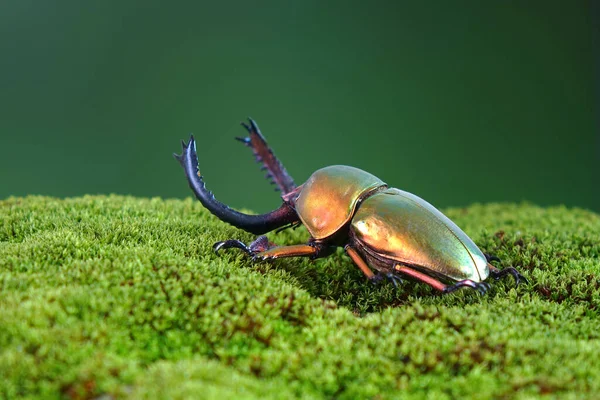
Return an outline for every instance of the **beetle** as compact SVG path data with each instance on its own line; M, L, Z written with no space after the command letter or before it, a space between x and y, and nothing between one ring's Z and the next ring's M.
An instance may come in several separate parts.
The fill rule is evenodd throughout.
M251 149L256 159L267 172L267 176L282 193L282 206L268 213L260 215L250 215L234 210L217 200L207 188L199 170L194 138L191 134L188 144L182 141L182 154L173 154L183 168L190 187L198 199L210 212L223 221L243 230L260 236L248 245L238 240L232 239L214 243L214 252L231 248L241 249L256 261L290 257L308 257L315 259L330 255L339 247L343 247L346 253L373 284L389 278L396 287L403 277L422 282L444 293L449 293L464 287L471 288L483 294L491 287L485 280L490 276L496 279L512 274L517 285L526 280L513 266L499 270L490 263L499 258L484 254L468 236L453 222L429 203L414 194L391 187L372 174L350 166L335 165L322 168L313 173L306 182L298 186L271 150L254 120L248 117L248 123L242 122L248 133L248 137L236 138ZM277 246L270 243L264 233L301 225L305 226L311 237L307 243L287 246Z

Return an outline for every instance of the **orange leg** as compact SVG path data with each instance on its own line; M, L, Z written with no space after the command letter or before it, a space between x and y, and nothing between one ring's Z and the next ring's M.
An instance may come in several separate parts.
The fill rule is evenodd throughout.
M464 287L468 287L478 291L481 294L485 294L490 287L489 283L483 282L477 282L467 279L459 281L452 285L447 285L434 278L431 277L423 273L409 267L400 265L395 265L394 270L400 273L404 274L429 285L434 288L445 293L450 293Z
M263 260L280 258L285 257L312 256L317 256L319 249L310 245L304 244L299 245L281 246L273 247L267 250L257 253L252 257Z
M443 284L443 283L420 272L405 266L396 265L394 268L396 271L404 274L416 279L429 285L438 290L443 291L446 289L447 285Z
M236 248L243 250L255 260L266 260L287 257L296 257L307 256L311 258L315 258L327 255L326 247L317 243L293 245L289 246L276 246L268 242L267 236L261 236L248 245L238 240L228 240L216 243L213 247L214 251L218 253L221 249Z
M346 252L354 262L369 280L371 283L377 284L381 282L385 277L391 280L395 287L398 287L398 284L403 282L395 273L391 273L383 274L380 273L374 274L368 265L353 247L347 244L344 248Z
M344 249L353 261L359 268L369 280L374 279L375 275L371 270L364 260L359 255L356 250L348 245L346 245Z

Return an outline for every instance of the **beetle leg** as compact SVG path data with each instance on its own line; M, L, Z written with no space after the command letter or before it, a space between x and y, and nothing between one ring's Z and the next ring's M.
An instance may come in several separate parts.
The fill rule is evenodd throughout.
M445 293L450 293L464 287L472 288L482 295L486 293L490 289L490 285L486 282L476 282L469 279L466 279L449 286L446 286L443 291Z
M501 270L495 267L488 263L488 266L490 270L490 274L496 281L503 277L507 275L512 275L515 280L515 284L518 285L522 281L528 283L530 282L513 267L508 267Z
M447 285L432 277L406 266L396 265L394 268L396 271L412 277L444 293L451 293L463 287L468 287L478 291L481 294L485 294L490 287L489 283L483 282L476 282L468 279L460 281L452 285Z
M213 245L213 250L217 253L222 249L237 248L242 250L248 254L253 256L257 253L267 250L271 247L266 236L260 236L249 245L247 245L242 242L238 240L229 240L218 242Z
M367 264L358 253L356 250L349 245L347 245L343 248L352 260L369 280L370 281L375 284L379 282L383 277L378 274L374 274Z
M252 252L249 247L250 246L247 246L242 242L238 240L232 240L221 241L214 244L213 247L213 251L218 254L219 251L223 249L236 248L240 249L247 253L248 254L252 254Z
M402 279L396 274L392 272L388 272L390 273L385 274L386 278L392 282L395 288L398 288L398 285L403 283Z
M376 285L386 278L392 282L396 288L402 283L402 279L398 276L392 272L386 274L380 273L373 273L369 266L362 258L354 248L349 245L347 245L343 248L353 261L355 263L368 279L370 282Z
M255 121L248 117L249 125L242 121L241 125L245 127L249 134L249 137L235 137L240 141L253 150L256 161L263 164L261 170L267 170L266 178L270 180L271 183L276 184L278 188L284 195L292 191L296 188L294 181L269 147L265 139L262 135Z
M315 259L331 253L323 254L322 250L325 248L319 246L315 246L311 244L298 244L300 245L281 246L277 246L256 254L252 258L256 260L267 260L288 257L292 257L307 256L311 259Z
M228 240L215 243L213 248L216 253L223 249L233 248L237 248L242 250L251 256L253 260L267 260L279 258L307 256L313 259L328 255L332 252L327 247L319 243L314 243L284 246L273 246L268 240L266 236L261 236L254 241L250 245L246 245L242 242L238 240Z

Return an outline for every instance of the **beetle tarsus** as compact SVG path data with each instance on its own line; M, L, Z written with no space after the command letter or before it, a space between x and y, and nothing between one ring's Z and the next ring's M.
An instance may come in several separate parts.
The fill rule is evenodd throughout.
M523 281L528 285L529 281L513 267L508 267L501 270L497 270L493 269L490 270L490 275L496 280L498 280L508 275L514 276L513 277L517 286Z
M477 291L480 295L484 295L491 287L487 282L476 282L469 279L466 279L449 286L446 286L443 290L444 293L451 293L457 290L465 287L473 289Z
M302 256L314 259L330 255L336 248L332 246L325 246L319 243L312 242L304 244L285 246L278 246L268 241L267 236L260 236L248 245L238 240L228 240L215 243L213 249L217 252L222 249L235 248L241 249L251 257L252 261L263 261L286 257L298 257Z
M217 255L219 251L223 249L236 248L241 249L249 255L255 258L257 254L265 251L272 247L268 240L266 236L262 235L248 245L238 240L232 239L218 242L213 245L213 249Z
M221 241L216 243L213 245L213 249L216 254L218 254L220 250L233 248L237 248L242 250L248 254L253 255L251 249L242 242L238 240L231 239L229 240Z

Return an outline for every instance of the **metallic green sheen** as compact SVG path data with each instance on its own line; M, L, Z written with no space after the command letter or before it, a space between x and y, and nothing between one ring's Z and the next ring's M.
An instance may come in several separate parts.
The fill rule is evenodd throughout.
M432 205L415 195L395 188L390 188L375 194L363 201L352 220L351 228L357 239L379 255L408 265L417 266L424 272L431 271L439 275L457 280L470 279L477 282L485 280L489 274L489 268L485 256L469 237L455 224Z
M313 238L318 239L324 239L334 234L351 219L357 204L362 195L378 187L386 184L374 175L353 167L340 165L335 165L320 169L313 173L307 182L303 184L299 195L295 202L295 208L301 220Z

